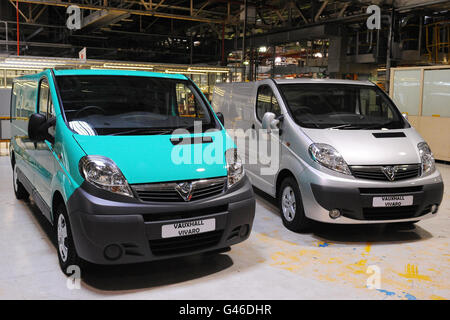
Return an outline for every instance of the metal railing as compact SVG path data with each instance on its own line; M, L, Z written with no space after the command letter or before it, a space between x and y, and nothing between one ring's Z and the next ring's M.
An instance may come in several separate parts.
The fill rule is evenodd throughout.
M426 48L429 62L440 63L449 63L450 59L450 20L441 21L429 24L425 26L426 44Z

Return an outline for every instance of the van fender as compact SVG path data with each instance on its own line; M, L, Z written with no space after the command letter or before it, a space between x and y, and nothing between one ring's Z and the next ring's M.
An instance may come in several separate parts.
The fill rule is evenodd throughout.
M65 206L68 200L73 193L78 187L73 184L73 182L64 171L60 168L52 178L51 186L52 194L50 206L51 208L51 215L52 221L54 220L53 203L56 192L58 192L62 195Z
M281 160L280 167L275 178L275 183L273 193L275 197L278 193L277 187L281 181L279 181L280 175L281 173L283 176L286 171L289 171L296 180L299 185L300 190L302 190L300 180L301 182L301 175L305 168L306 164L293 150L286 146L283 146L283 154Z

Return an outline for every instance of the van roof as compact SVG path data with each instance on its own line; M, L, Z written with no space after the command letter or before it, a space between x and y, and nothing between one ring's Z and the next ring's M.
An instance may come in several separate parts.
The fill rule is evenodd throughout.
M154 72L142 71L121 70L109 69L63 69L57 70L53 69L55 76L61 76L84 75L95 75L128 76L134 76L153 77L175 79L185 80L188 78L181 74L170 74ZM17 79L27 79L32 80L39 79L43 75L49 75L50 68L39 73L31 75L25 75Z
M352 80L330 79L314 79L304 78L301 78L297 79L274 79L274 81L278 84L295 84L300 83L298 84L314 83L335 84L347 84L360 85L364 85L375 86L375 84L369 81L358 81Z

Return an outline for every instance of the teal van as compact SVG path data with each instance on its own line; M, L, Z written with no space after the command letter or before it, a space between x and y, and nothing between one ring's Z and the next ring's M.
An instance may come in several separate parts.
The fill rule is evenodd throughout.
M222 252L249 237L254 219L255 203L253 191L236 151L234 143L223 128L223 115L214 113L204 96L192 81L186 76L137 71L93 70L49 70L21 77L14 80L11 99L11 132L10 157L13 170L13 182L16 198L26 200L31 195L38 207L54 227L60 266L67 275L69 265L80 265L86 261L97 264L124 264L155 260L211 251Z

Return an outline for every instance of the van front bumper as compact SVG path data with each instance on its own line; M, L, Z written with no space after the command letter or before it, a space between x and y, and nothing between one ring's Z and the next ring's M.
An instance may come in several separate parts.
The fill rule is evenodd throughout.
M300 187L306 216L311 219L322 222L341 224L358 224L404 222L421 220L429 218L435 215L432 211L432 206L441 204L443 196L443 184L441 175L437 170L429 176L394 182L384 182L361 179L357 179L352 176L346 177L330 174L314 169L304 170L300 178ZM385 196L413 196L413 205L396 207L373 207L373 198ZM331 218L329 214L331 209L338 209L342 215L336 219Z
M239 183L220 195L201 200L189 202L143 202L133 198L128 201L116 201L92 194L92 188L79 187L69 199L67 204L73 238L78 255L84 260L98 264L121 264L134 263L164 259L205 252L219 250L246 240L249 236L252 228L255 211L255 201L252 188L246 176ZM215 219L215 230L184 237L162 238L162 226L164 225L203 219ZM120 256L112 260L111 256Z

